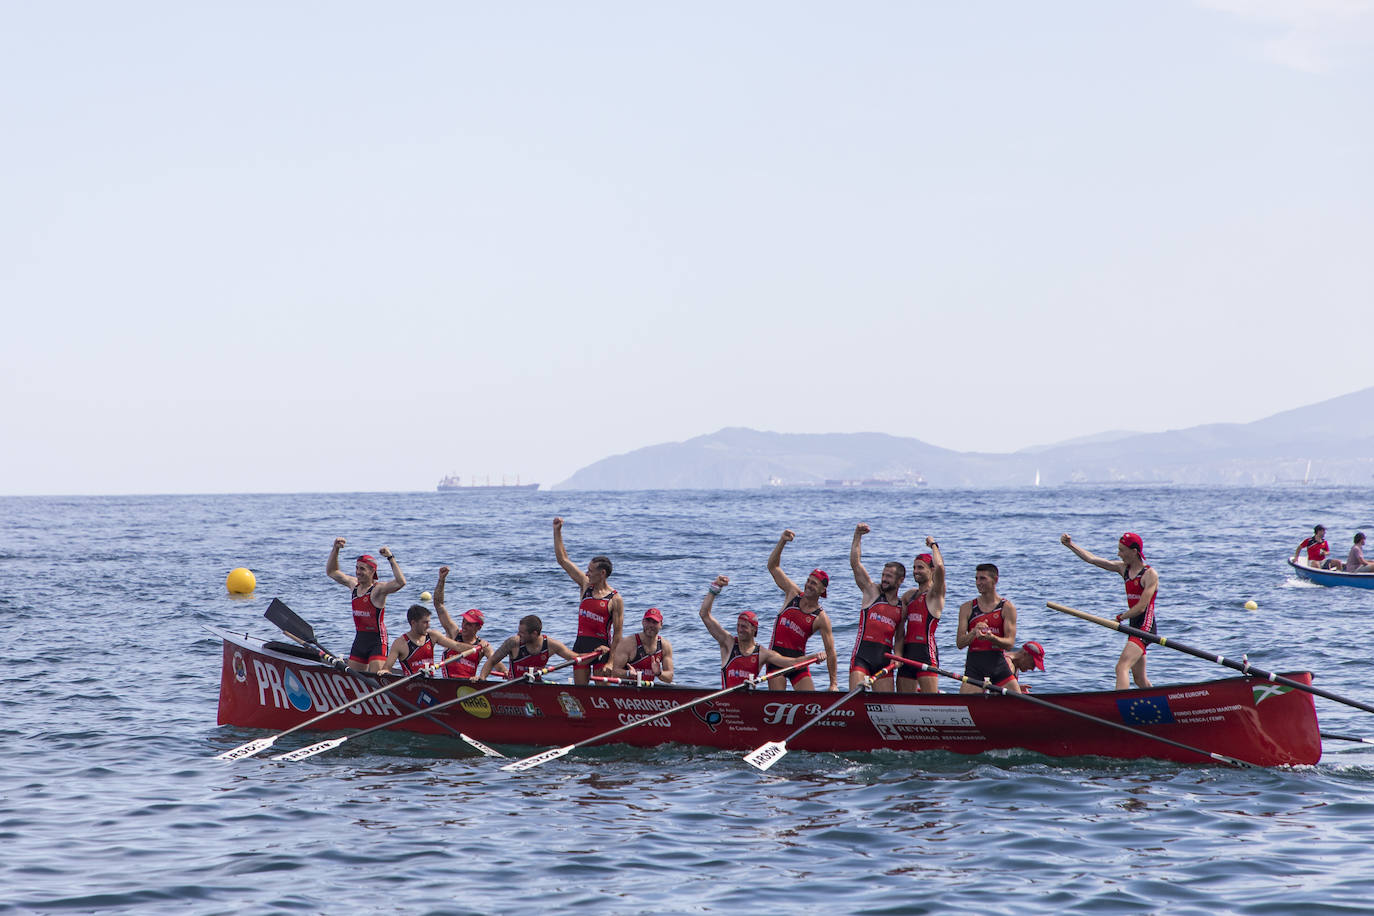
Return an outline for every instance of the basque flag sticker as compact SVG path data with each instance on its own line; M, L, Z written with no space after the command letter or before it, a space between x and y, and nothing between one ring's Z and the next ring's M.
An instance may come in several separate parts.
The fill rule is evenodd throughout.
M1167 696L1155 696L1138 698L1122 699L1116 701L1123 723L1130 725L1152 725L1173 723L1175 719L1170 709Z

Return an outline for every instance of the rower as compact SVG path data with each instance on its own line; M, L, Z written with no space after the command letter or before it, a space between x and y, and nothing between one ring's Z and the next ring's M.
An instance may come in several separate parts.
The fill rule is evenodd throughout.
M436 630L430 629L431 611L423 605L414 603L407 611L408 631L394 641L381 669L388 672L398 661L404 674L413 674L434 661L434 645L438 644L452 651L469 648Z
M863 601L858 633L850 664L849 686L852 691L878 672L888 663L887 653L902 656L900 587L906 576L905 565L892 560L884 565L879 583L874 583L861 561L861 538L872 530L865 522L856 526L850 549L850 565ZM874 692L894 692L892 679L884 678L873 685Z
M1016 651L1006 653L1006 659L1013 672L1018 675L1018 683L1020 674L1035 669L1043 672L1045 668L1044 660L1045 650L1039 642L1033 641L1027 641ZM1031 689L1028 684L1021 684L1022 692L1029 693Z
M912 574L916 587L905 592L901 599L903 657L935 667L939 666L938 649L935 640L935 634L943 609L945 598L945 567L939 545L932 536L926 536L925 543L930 552L918 554L913 561ZM897 691L904 693L939 693L939 674L908 664L902 664L897 673Z
M699 615L720 648L722 689L733 687L760 674L762 664L784 667L792 663L787 657L758 645L755 641L759 624L757 616L751 611L742 611L737 618L736 634L732 636L710 613L715 599L729 583L728 576L718 575L710 585L699 609Z
M394 554L384 545L379 552L390 563L393 579L381 581L377 578L378 564L372 556L365 554L357 557L354 576L343 573L339 566L339 552L346 543L345 537L335 537L325 570L331 579L350 588L352 612L356 633L347 662L348 668L375 673L381 671L387 655L387 637L384 619L386 596L402 589L407 582Z
M1125 585L1128 611L1114 616L1118 623L1123 620L1136 629L1152 634L1156 633L1155 603L1158 589L1158 577L1156 571L1144 563L1143 542L1138 534L1127 532L1118 541L1118 560L1108 560L1097 556L1076 545L1067 533L1061 535L1061 542L1080 558L1092 565L1122 575ZM1138 689L1152 686L1146 674L1146 641L1130 635L1116 663L1115 672L1116 690L1128 690L1132 676ZM1325 530L1317 526L1318 533Z
M530 671L547 667L551 654L556 654L565 659L574 659L579 656L561 642L551 637L542 636L542 620L537 615L528 615L520 620L517 634L507 639L484 661L478 680L487 680L498 663L507 658L511 660L508 677L513 680ZM608 651L606 646L599 646L602 651Z
M999 572L995 564L983 563L975 567L976 598L960 605L956 636L956 647L968 650L964 674L972 683L961 684L960 693L982 693L981 683L987 682L1015 693L1024 692L1004 654L1016 645L1016 608L1012 602L1000 596L997 591Z
M799 589L781 568L781 558L784 547L795 538L794 532L788 529L783 532L768 558L767 568L779 588L784 592L785 602L775 621L770 644L772 650L789 659L799 658L806 654L806 646L812 633L819 633L824 647L829 678L828 690L837 690L837 658L830 619L818 600L827 595L829 576L823 569L814 569L808 576L803 587ZM769 690L785 690L788 682L797 690L815 690L808 665L784 675L769 677ZM769 665L769 671L776 670L779 666Z
M553 520L554 547L557 561L579 588L581 596L578 612L578 629L573 648L576 653L583 654L604 646L616 647L622 636L624 601L617 590L608 586L607 581L612 572L612 562L604 555L593 556L584 572L571 561L564 546L562 536L563 519L556 516ZM574 666L574 684L585 685L590 681L593 662ZM609 671L609 657L602 659L598 666L604 673Z
M448 652L449 656L460 653L474 646L478 646L478 651L460 658L456 658L444 665L443 674L451 678L474 678L480 668L482 661L493 653L493 648L486 640L479 638L478 633L484 624L484 615L479 609L473 608L465 611L459 620L455 621L448 611L445 602L445 587L450 568L446 565L440 567L436 586L433 593L434 606L447 636L461 644L458 652ZM506 673L505 666L498 666L493 671L503 677Z
M669 641L661 636L660 632L664 622L662 612L657 608L649 608L642 617L642 633L620 640L613 653L611 667L615 675L648 683L659 681L670 684L673 679L673 666L672 647Z

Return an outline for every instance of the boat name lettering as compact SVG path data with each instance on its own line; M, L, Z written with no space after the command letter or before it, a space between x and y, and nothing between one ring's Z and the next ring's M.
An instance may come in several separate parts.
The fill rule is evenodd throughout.
M267 664L256 658L252 661L258 687L260 706L266 706L266 691L271 690L274 708L282 708L288 705L285 693L279 673L274 665Z
M623 724L632 724L642 720L646 717L630 713L622 712L618 714L618 721ZM671 727L666 718L658 718L643 724L661 727Z
M593 707L600 709L610 709L610 704L605 698L597 696L592 696L587 699Z
M774 702L765 704L763 709L764 719L764 724L773 725L782 724L791 725L795 723L799 713L804 713L807 717L817 715L823 709L819 703L786 703ZM855 713L851 710L837 709L829 713L829 717L838 718L853 717Z
M1170 699L1176 700L1209 695L1211 691L1201 690L1196 691L1191 691L1178 694L1171 694Z
M678 704L671 700L663 699L633 698L617 698L614 699L615 708L632 710L657 712L672 708Z

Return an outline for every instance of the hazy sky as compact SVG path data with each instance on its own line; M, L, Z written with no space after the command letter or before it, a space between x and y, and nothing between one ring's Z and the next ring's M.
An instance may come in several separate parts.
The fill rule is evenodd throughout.
M884 431L952 448L1003 451L1110 429L1160 430L1217 421L1243 422L1370 386L1374 332L1374 0L875 3L0 3L0 303L0 389L9 414L0 455L0 493L83 493L429 489L445 471L555 483L600 457L737 425L787 432Z

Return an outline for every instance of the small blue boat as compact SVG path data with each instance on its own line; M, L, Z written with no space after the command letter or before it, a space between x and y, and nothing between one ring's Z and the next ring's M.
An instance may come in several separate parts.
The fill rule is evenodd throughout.
M1290 557L1287 562L1299 577L1323 586L1343 586L1370 589L1374 589L1374 573L1352 573L1334 570L1323 570L1296 563Z

